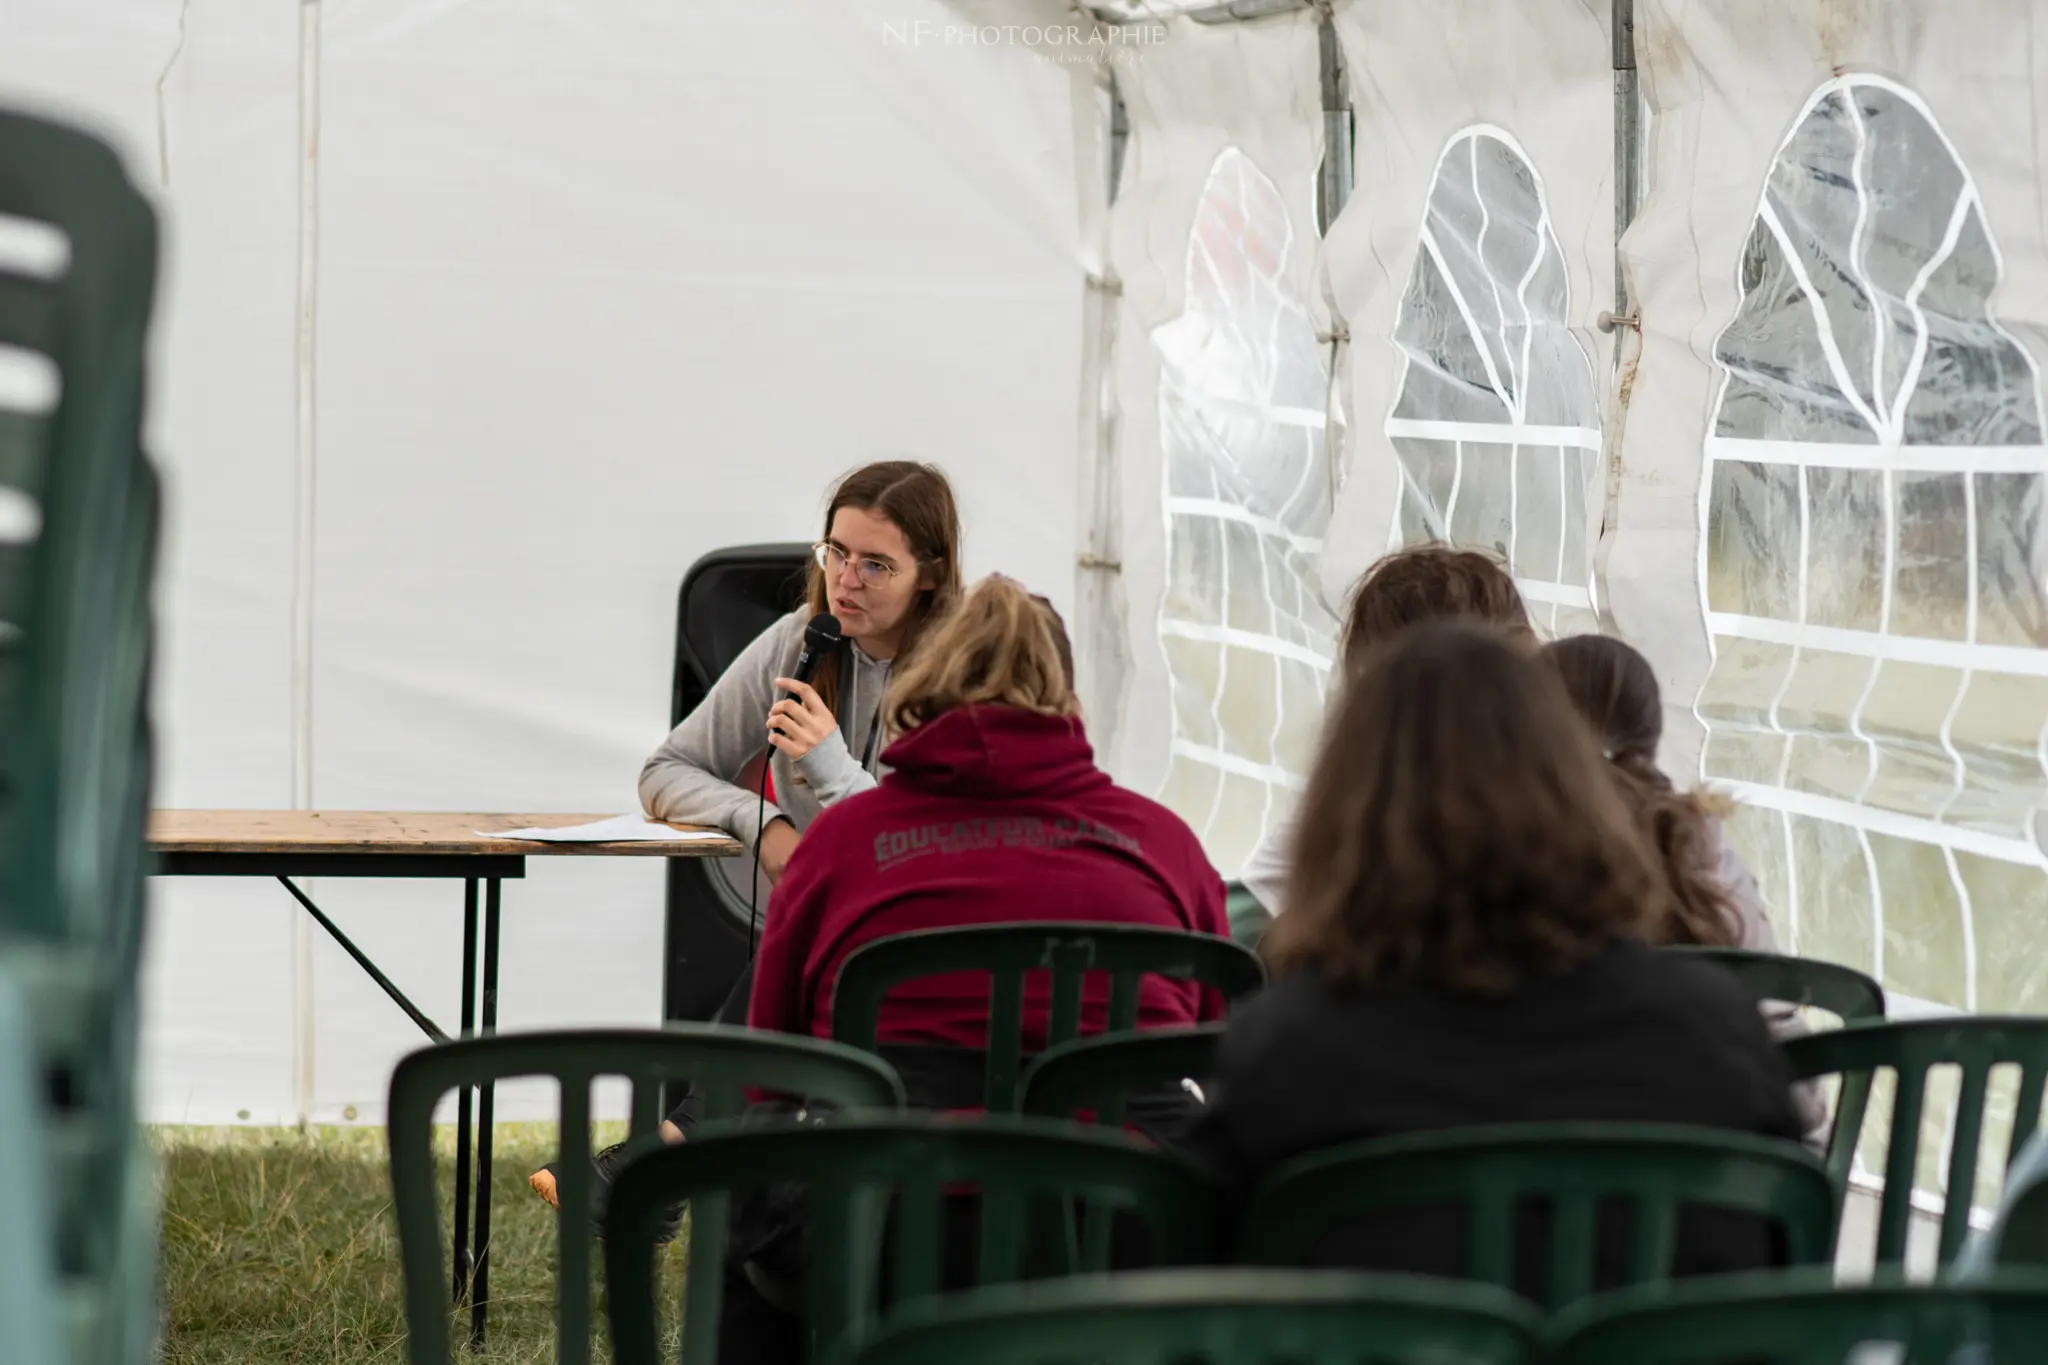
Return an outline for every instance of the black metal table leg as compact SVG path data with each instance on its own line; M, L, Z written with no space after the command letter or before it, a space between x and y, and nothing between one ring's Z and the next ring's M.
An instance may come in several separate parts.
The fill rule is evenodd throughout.
M467 1292L472 1268L470 1253L470 1200L472 1089L466 1085L459 1088L454 1167L453 1301L459 1305ZM464 1039L472 1035L476 1013L476 978L478 883L474 878L465 881L464 921L459 1032Z
M485 1082L479 1101L474 1272L472 1280L472 1349L479 1350L484 1346L489 1293L488 1283L495 1083ZM500 882L494 877L486 882L481 1017L479 1031L482 1036L494 1035L497 1021L497 995L500 934Z

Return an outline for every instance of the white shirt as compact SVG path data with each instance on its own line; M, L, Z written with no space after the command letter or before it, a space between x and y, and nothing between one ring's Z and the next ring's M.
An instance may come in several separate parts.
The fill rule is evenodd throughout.
M1300 807L1298 803L1269 827L1242 867L1238 878L1267 911L1277 917L1283 910L1283 899L1290 868L1287 858L1293 843Z

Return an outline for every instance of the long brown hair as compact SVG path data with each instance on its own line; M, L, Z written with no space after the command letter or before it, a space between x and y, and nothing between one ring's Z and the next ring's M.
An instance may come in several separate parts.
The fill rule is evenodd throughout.
M907 461L884 461L865 464L840 480L826 508L822 539L829 539L835 514L844 507L883 515L902 532L915 559L915 570L930 580L910 609L896 657L899 670L910 656L933 619L947 610L960 597L960 521L953 493L944 472L934 465ZM828 710L837 715L840 683L839 654L833 654L819 668L811 681ZM812 616L829 611L829 586L824 569L812 561L807 574L807 610Z
M980 704L1010 706L1048 716L1074 716L1080 709L1075 693L1071 646L1061 618L1046 599L1031 595L1022 585L1000 575L982 579L932 628L918 657L893 677L885 708L890 734L900 734L960 706Z
M1342 655L1349 673L1374 646L1384 643L1408 627L1426 621L1459 618L1494 625L1534 640L1525 603L1506 566L1485 553L1431 542L1394 551L1369 566L1354 586L1343 632Z
M1741 915L1720 876L1717 820L1722 808L1699 792L1679 793L1655 761L1664 726L1661 692L1652 664L1638 651L1612 636L1586 635L1558 639L1543 650L1560 677L1571 702L1593 730L1606 754L1612 777L1660 859L1671 893L1669 917L1655 936L1659 941L1731 947L1741 940Z
M1286 904L1261 945L1275 970L1309 970L1354 987L1413 981L1454 993L1501 994L1525 978L1563 973L1621 938L1639 936L1663 914L1664 883L1558 678L1503 631L1459 622L1418 625L1370 652L1342 692L1302 802Z

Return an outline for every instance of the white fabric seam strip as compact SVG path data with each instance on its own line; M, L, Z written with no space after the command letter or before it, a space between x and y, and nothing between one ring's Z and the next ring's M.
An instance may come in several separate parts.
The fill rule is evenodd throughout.
M1714 612L1707 617L1712 634L1790 647L1861 656L1876 659L2022 677L2048 677L2048 650L2015 646L1989 645L1801 623L1778 618Z
M2048 473L2048 445L1967 446L1813 442L1714 435L1706 439L1706 453L1710 460L1802 467L1816 467L1913 473Z
M1159 624L1162 635L1236 647L1295 660L1323 672L1330 671L1331 661L1306 646L1263 633L1163 616Z
M2048 867L2048 861L2030 840L1963 827L1805 791L1715 777L1709 784L1738 802L1791 815L1824 820L1873 833L2003 861L2038 867Z
M1175 755L1236 775L1297 791L1305 788L1306 782L1302 776L1276 766L1261 763L1183 738L1175 738L1171 749Z
M1324 546L1323 538L1294 534L1284 523L1257 514L1242 506L1218 499L1181 496L1169 496L1166 501L1168 515L1200 516L1247 525L1272 538L1284 541L1297 551L1311 555L1320 554Z
M1592 610L1591 594L1583 587L1573 585L1516 577L1515 582L1525 600L1544 603L1549 605L1574 607Z
M1562 446L1598 451L1603 447L1600 430L1574 426L1446 420L1405 417L1389 417L1384 425L1387 437L1445 441L1460 441L1495 445Z

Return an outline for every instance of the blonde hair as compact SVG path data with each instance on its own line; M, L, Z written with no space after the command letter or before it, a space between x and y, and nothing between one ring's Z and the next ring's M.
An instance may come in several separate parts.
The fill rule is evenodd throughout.
M976 583L946 615L927 630L918 650L892 681L884 708L891 735L903 733L958 707L979 704L1008 706L1052 717L1074 716L1080 709L1074 688L1071 646L1059 615L1044 598L1032 595L1016 581L995 574Z

